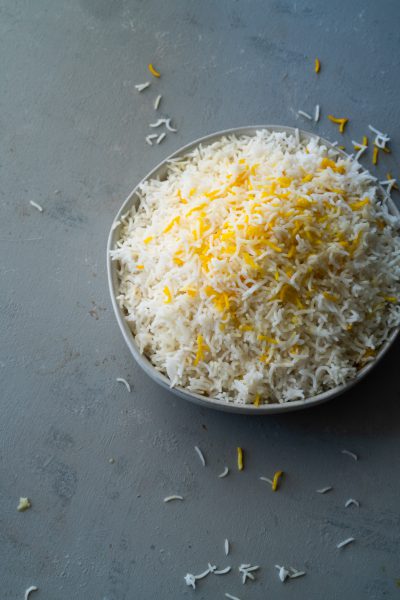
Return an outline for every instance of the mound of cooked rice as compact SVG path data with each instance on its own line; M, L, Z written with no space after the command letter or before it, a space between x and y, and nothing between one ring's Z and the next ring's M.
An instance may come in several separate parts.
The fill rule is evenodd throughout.
M139 188L140 205L124 217L120 230L120 238L112 255L119 268L119 302L126 315L139 348L158 370L170 377L171 385L234 403L286 402L310 397L352 379L360 368L373 359L393 328L400 324L400 260L399 221L379 199L374 178L352 159L343 157L314 139L301 143L296 136L262 130L253 136L227 137L171 162L166 180L148 180Z

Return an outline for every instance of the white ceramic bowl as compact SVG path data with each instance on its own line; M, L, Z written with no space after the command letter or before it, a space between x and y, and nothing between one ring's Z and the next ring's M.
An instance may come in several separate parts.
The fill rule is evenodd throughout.
M120 227L114 225L132 206L140 203L136 192L140 184L151 178L165 179L168 169L168 160L186 155L199 145L208 145L225 135L254 135L257 130L264 129L276 132L284 132L295 134L295 128L280 126L263 126L241 127L217 132L198 139L181 148L165 159L144 177L132 191L122 205L115 218L109 234L107 248L107 261L109 288L114 311L119 325L125 340L134 358L147 375L164 388L168 389L174 394L182 398L206 407L222 410L227 412L242 413L257 415L287 412L312 407L327 401L347 391L367 375L382 358L391 346L400 331L400 327L393 329L391 334L374 359L358 372L355 378L346 383L304 400L290 402L279 404L267 404L259 406L249 405L237 405L188 391L184 388L178 386L171 388L169 379L155 368L145 355L140 353L132 333L121 309L116 299L118 292L118 279L116 262L111 260L110 253L120 236ZM301 140L317 138L329 148L333 148L332 144L316 135L298 129ZM389 200L390 211L399 216L399 212L393 201ZM335 148L339 154L346 154Z

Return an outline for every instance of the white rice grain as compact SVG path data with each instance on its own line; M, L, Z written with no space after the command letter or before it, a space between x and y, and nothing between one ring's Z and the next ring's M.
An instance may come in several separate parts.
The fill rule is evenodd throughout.
M354 505L358 507L360 506L360 504L356 499L350 498L346 501L345 506L346 508L352 505Z
M204 455L200 448L198 446L194 446L194 448L196 452L199 457L203 467L207 466L206 465L206 463Z
M294 579L304 576L307 573L304 571L300 571L292 567L287 568L283 566L277 565L275 565L275 567L278 571L278 576L281 582L285 582L287 578Z
M38 587L34 586L31 586L25 590L24 599L24 600L28 600L29 595L33 592L38 591Z
M272 486L273 482L271 479L264 476L259 477L260 480L267 483Z
M195 579L198 580L202 579L209 575L213 571L212 567L210 570L210 564L209 567L203 572L198 575L195 575Z
M43 212L43 207L34 201L30 200L30 202L29 202L32 207L36 208L39 212Z
M251 564L241 564L238 568L239 573L242 575L242 584L246 583L247 579L253 580L254 582L255 578L253 572L259 570L259 566L257 565L252 566Z
M358 455L355 454L355 453L345 449L341 450L342 454L350 456L353 460L358 461Z
M123 378L119 377L115 379L117 380L116 381L121 383L124 384L128 392L131 392L131 387L127 380Z
M368 127L373 133L375 133L374 145L381 149L382 149L386 148L386 144L390 141L390 137L386 134L378 130L369 124Z
M134 86L137 91L140 92L144 91L146 89L150 86L150 82L144 82L146 83L138 84L137 84Z
M289 571L283 566L275 565L275 567L278 571L278 576L281 582L285 582L285 581L289 576Z
M385 188L387 194L390 195L392 188L396 185L397 181L395 178L391 178L393 179L382 180L384 181L379 181L379 183L381 186Z
M367 145L361 143L355 142L357 141L352 140L352 146L353 144L355 151L356 149L355 160L359 160L360 157L364 154L368 147Z
M289 578L293 579L305 576L307 572L303 571L297 571L299 570L292 568L294 567L289 567L289 572L290 570L289 577Z
M339 543L338 543L336 547L339 549L344 547L355 541L355 538L351 537L349 538L348 538Z
M184 499L182 496L178 495L172 495L164 498L163 501L166 503L173 501L183 501Z
M162 95L158 95L155 100L154 103L154 110L158 110L162 97Z
M159 118L155 123L149 124L149 127L153 128L157 128L163 125L167 128L168 131L175 132L178 130L172 127L171 119L169 118Z
M226 466L223 471L224 472L221 472L218 476L219 478L223 478L227 476L229 473L229 468Z
M221 575L228 574L231 570L231 566L228 566L221 570L216 570L213 572L215 576L216 575Z
M184 578L186 585L192 587L195 591L196 587L196 578L193 574L187 573L184 577Z
M157 138L160 137L156 134L150 134L145 137L146 142L150 145L153 145L153 140L159 139Z
M298 110L298 114L303 117L309 120L312 120L312 116L309 114L301 110Z

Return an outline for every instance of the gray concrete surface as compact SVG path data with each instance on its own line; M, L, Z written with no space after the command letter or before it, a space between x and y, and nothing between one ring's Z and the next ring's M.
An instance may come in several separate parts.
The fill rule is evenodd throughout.
M328 112L351 118L343 143L362 137L369 122L393 135L393 154L382 159L378 172L399 174L400 105L399 100L399 3L394 1L237 1L73 0L69 2L0 0L0 51L1 211L0 258L1 274L0 598L20 600L29 584L41 588L31 598L61 600L223 599L226 591L244 600L283 599L383 599L400 597L399 480L400 385L397 371L399 344L367 380L346 396L316 410L274 418L247 418L216 413L183 403L155 386L133 363L111 312L105 273L106 236L115 211L136 182L163 157L191 139L221 128L257 123L298 124L296 109L311 111L317 102L321 104L321 123L309 127L334 141L338 130L325 118ZM162 112L173 117L179 131L152 149L143 142L154 115L152 99L163 93ZM184 585L183 575L202 572L208 562L235 567L230 575L203 579L195 592ZM308 572L304 578L280 584L274 564L292 565ZM257 477L271 474L279 467L287 473L279 493L274 494ZM256 581L242 585L236 568L242 561L261 565ZM240 474L235 469L235 450L239 444L246 450L246 469ZM149 77L145 65L152 60L164 74L158 82ZM16 511L19 496L30 496L33 508L23 514ZM165 505L161 500L170 493L182 493L185 502ZM202 468L193 448L198 443L207 457L207 468ZM339 552L336 543L352 535L357 539L353 545ZM152 87L139 96L133 84L151 79ZM358 463L340 453L343 447L359 453ZM349 496L360 500L361 508L343 508ZM115 378L126 377L134 387L131 395ZM226 463L233 469L224 481L216 477ZM314 56L321 58L322 68L318 78L313 71ZM321 497L314 490L330 484L335 490ZM232 555L224 558L224 538L231 539ZM28 204L31 199L45 207L42 215Z

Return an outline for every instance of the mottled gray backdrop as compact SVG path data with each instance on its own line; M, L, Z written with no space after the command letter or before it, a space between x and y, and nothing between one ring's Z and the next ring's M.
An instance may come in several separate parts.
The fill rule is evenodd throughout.
M400 598L399 519L400 384L397 371L399 344L367 380L346 396L316 410L274 418L249 418L216 413L188 405L156 387L137 367L128 352L111 311L105 268L106 237L114 214L135 183L166 155L196 137L224 128L259 123L301 125L333 140L338 138L337 128L326 119L328 113L351 118L343 141L360 140L370 122L393 136L393 154L382 157L378 173L400 174L399 31L399 2L346 1L74 0L0 0L0 7L1 271L0 358L1 398L0 479L0 597L5 600L20 600L29 584L41 588L31 599L84 600L223 599L226 591L244 600L285 599L308 600ZM172 117L178 129L155 148L144 144L149 124L155 117L151 102L161 92L163 113ZM195 592L184 585L183 575L203 571L208 562L236 568L230 575L203 579ZM290 565L308 571L305 578L280 584L274 564ZM261 565L256 581L242 586L236 569L242 561ZM271 474L280 467L287 473L276 495L257 477ZM321 121L317 126L297 119L297 109L313 112L316 103L321 104ZM247 466L241 474L235 470L235 446L245 448ZM33 508L23 514L16 511L19 496L30 496ZM162 72L161 80L152 80L145 68L151 60ZM182 493L185 502L165 505L161 500L170 493ZM198 443L208 459L204 470L192 447ZM340 552L335 544L352 535L357 541ZM151 79L152 87L138 95L133 86ZM234 469L226 480L216 478L226 463ZM358 463L340 453L343 447L359 453ZM126 377L134 387L131 395L115 378ZM233 548L229 560L224 557L223 542L228 537ZM361 502L361 507L343 508L350 495ZM334 491L321 497L314 490L332 484ZM319 77L312 70L316 55L323 65ZM45 207L42 215L28 204L31 199Z

